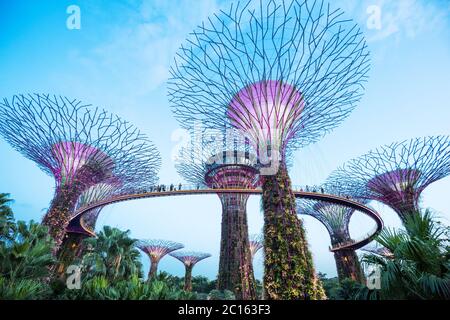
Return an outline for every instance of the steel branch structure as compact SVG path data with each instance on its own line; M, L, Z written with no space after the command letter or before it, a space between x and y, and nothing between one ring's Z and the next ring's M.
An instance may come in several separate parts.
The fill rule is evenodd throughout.
M181 149L176 164L177 171L188 182L198 186L198 188L208 187L214 189L254 189L259 185L258 166L256 158L249 145L238 132L230 130L227 137L215 136L216 139L205 139L204 135L193 134L189 145ZM219 290L228 290L233 291L238 299L256 299L256 290L249 241L246 208L249 194L229 193L218 193L222 206L221 246L218 279L217 285Z
M368 200L375 200L383 203L392 208L400 217L404 221L411 213L419 210L420 195L424 189L432 183L450 175L450 136L436 136L412 139L380 147L356 159L350 161L330 175L329 181L340 185L347 194L362 193L361 198Z
M255 255L259 250L263 248L263 240L264 242L262 235L258 234L259 235L251 235L250 238L250 249L252 260L253 260Z
M242 6L240 1L228 10L215 15L196 29L177 54L169 82L169 96L176 116L184 127L191 129L196 122L208 127L222 128L226 122L248 133L258 145L270 145L281 149L301 147L315 141L326 132L337 126L351 111L362 94L362 84L366 81L369 64L368 50L361 32L355 23L343 17L341 9L333 10L322 1L310 1L290 0L284 1L246 1ZM229 115L229 121L224 117Z
M127 175L121 180L113 177L101 183L94 185L82 193L77 202L75 208L77 211L81 208L117 195L124 194L133 194L140 190L149 189L153 188L158 183L157 169L152 162L151 159L159 158L159 154L146 154L150 157L148 162L143 161L139 163L130 163L125 170L130 170L131 174ZM71 220L67 229L67 232L83 234L87 236L94 236L96 221L103 207L99 207L86 213L78 219Z
M141 240L137 242L136 246L149 256L151 264L148 276L148 281L151 281L157 274L158 265L161 259L168 254L176 250L184 248L184 246L180 243L164 240L154 239L149 240Z
M381 256L387 259L391 259L394 258L394 254L387 248L382 246L367 246L362 249L362 250L366 252L380 256Z
M189 292L192 291L192 272L193 268L198 262L212 256L210 255L212 254L198 252L188 251L178 251L176 252L170 253L170 257L171 256L177 259L183 263L185 267L185 281L184 290Z
M290 0L280 1L254 0L235 4L227 11L221 11L197 28L177 54L169 82L169 96L175 115L183 126L190 129L198 123L207 128L224 129L230 126L239 130L249 139L256 151L259 161L266 166L263 180L263 199L265 215L265 246L266 252L265 281L266 291L268 299L315 299L315 276L311 255L307 248L306 238L295 212L295 199L292 193L286 163L292 151L316 141L340 123L352 110L361 97L369 68L369 56L364 37L356 24L344 18L341 10L333 10L323 1ZM285 265L290 269L284 272Z
M160 158L155 148L155 153L146 155L149 157L148 161L142 161L128 164L125 170L129 170L131 174L125 176L122 180L112 177L101 183L96 184L84 191L78 199L75 207L75 211L100 201L103 201L121 194L132 194L143 189L149 189L155 186L158 181L157 172L157 168L151 160ZM82 241L87 237L95 236L95 227L99 216L104 207L98 207L80 216L76 217L72 216L66 229L67 233L63 243L64 254L67 258L69 262L82 254L83 250Z
M338 249L333 251L339 278L340 281L349 278L360 282L365 283L364 275L357 255L355 251L357 248L357 243L352 240L350 235L349 228L350 219L356 210L354 208L343 205L315 200L297 199L297 210L299 214L303 214L311 216L315 218L323 224L329 233L331 240L331 244L333 248L338 248L343 244L355 242L355 247L351 248ZM321 188L335 194L339 194L339 190L329 185ZM366 204L366 202L361 204Z
M95 185L107 181L113 177L121 182L140 172L140 165L145 165L153 170L159 167L160 159L155 148L142 133L132 125L116 116L98 108L92 108L78 100L65 97L46 94L30 94L28 95L15 95L11 100L5 99L0 103L0 133L11 146L38 165L44 172L54 177L56 186L55 195L43 223L49 227L50 232L56 243L57 252L65 235L65 230L79 198L86 190ZM132 170L128 167L134 163Z

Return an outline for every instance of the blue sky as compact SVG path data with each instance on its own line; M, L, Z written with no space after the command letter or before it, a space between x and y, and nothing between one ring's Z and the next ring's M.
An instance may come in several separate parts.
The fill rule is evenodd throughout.
M178 127L168 105L165 82L168 76L168 69L176 51L188 34L209 15L221 8L227 8L232 1L202 0L95 1L1 0L0 8L0 96L9 98L16 93L36 92L61 94L103 107L134 123L152 139L161 152L163 161L160 179L163 184L177 183L182 180L176 173L171 156L175 144L171 136ZM370 76L365 95L358 107L344 123L318 143L295 153L295 159L291 174L294 185L319 184L339 165L380 145L419 136L449 134L450 106L450 3L445 0L336 0L331 5L342 7L349 16L359 23L368 40L372 61ZM186 249L212 253L213 257L203 261L194 269L194 275L201 274L214 278L217 273L221 214L220 201L215 195L142 200L118 204L105 208L99 219L98 228L105 224L131 230L132 236L138 238L161 238L185 243ZM0 192L11 193L17 218L40 220L45 213L53 194L53 180L0 139ZM333 256L328 251L329 239L325 228L312 218L305 217L305 224L317 269L331 276L336 274ZM448 225L450 206L447 199L450 182L449 177L432 185L423 192L423 206L434 208ZM262 215L259 211L259 197L252 197L248 205L250 233L258 233L262 227ZM66 29L67 7L74 4L81 8L81 30ZM351 222L351 233L356 237L372 229L371 221L356 215ZM367 10L372 4L381 9L381 29L370 29L367 25ZM381 212L387 226L397 227L401 224L393 211L380 204L371 204ZM184 268L177 260L168 257L161 262L161 269L179 275L183 274ZM255 271L258 278L262 277L262 258L260 254L255 258Z

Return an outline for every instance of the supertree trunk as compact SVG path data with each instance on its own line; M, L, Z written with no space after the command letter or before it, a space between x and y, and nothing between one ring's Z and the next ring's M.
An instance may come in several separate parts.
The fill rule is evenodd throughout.
M56 257L66 234L66 229L75 210L77 201L81 194L91 186L107 178L109 173L108 171L93 165L88 164L80 168L76 175L70 180L57 186L54 199L53 199L49 210L41 222L49 228L49 233L55 241L54 253Z
M301 222L297 216L295 198L291 188L291 183L286 166L282 163L276 175L268 176L263 176L263 183L264 231L265 264L264 285L266 298L270 300L290 300L294 299L313 300L322 298L321 284L316 277L311 254L309 250L304 229Z
M56 257L60 249L66 234L66 228L69 223L79 195L80 195L83 190L81 184L77 184L73 185L69 185L58 188L55 193L55 196L47 213L43 219L42 224L48 227L50 236L52 237L55 243L53 253Z
M149 282L156 277L157 273L157 272L159 261L160 260L151 258L151 262L150 269L148 275L148 280Z
M81 258L84 252L84 247L83 242L88 236L84 234L74 233L66 233L64 238L59 252L59 256L58 261L63 265L68 265L74 261L78 258Z
M184 290L188 292L191 292L192 290L192 273L193 265L185 265L185 279Z
M354 250L341 250L335 252L334 255L335 260L338 273L338 277L340 282L345 279L349 278L360 283L365 284L365 278L363 273L361 267L357 254Z
M419 199L419 195L412 192L414 191L410 189L405 191L404 198L399 201L397 201L398 205L397 206L391 205L393 209L398 215L403 225L405 225L410 216L420 211Z
M59 274L63 274L68 266L74 262L77 259L82 257L84 249L83 241L87 238L87 235L76 233L67 233L67 235L65 236L58 255L58 262L59 264L57 268Z
M252 300L256 299L256 285L254 277L250 248L248 232L248 227L246 211L246 205L248 196L242 195L225 194L221 195L222 205L222 220L221 243L218 282L217 286L220 291L229 290L235 293L236 298L242 300Z

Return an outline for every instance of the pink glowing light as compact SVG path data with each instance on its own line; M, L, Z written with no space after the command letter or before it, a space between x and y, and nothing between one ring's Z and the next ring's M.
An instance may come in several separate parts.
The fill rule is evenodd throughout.
M75 177L80 170L82 168L86 165L96 165L102 173L111 173L114 168L114 162L110 157L98 149L82 143L76 142L62 142L53 145L51 151L56 161L56 165L51 168L52 171L60 184L70 183Z
M294 87L280 81L268 80L258 82L248 86L237 93L232 100L228 107L227 113L232 125L248 137L258 151L258 153L269 147L284 154L287 144L296 134L301 127L298 124L304 109L304 101L301 93Z

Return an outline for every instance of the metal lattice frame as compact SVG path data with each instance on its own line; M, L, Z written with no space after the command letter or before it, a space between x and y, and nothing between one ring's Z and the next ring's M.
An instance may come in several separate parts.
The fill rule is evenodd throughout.
M85 207L97 202L122 194L133 194L139 190L153 188L158 181L158 177L156 175L156 169L152 164L150 160L147 164L145 162L139 163L130 163L127 167L127 169L134 174L127 175L125 179L121 181L113 177L101 183L95 185L86 190L78 199L75 210ZM97 219L103 207L100 207L88 212L81 217L80 222L83 228L87 228L90 233L94 232ZM157 154L147 155L152 158L160 156Z
M350 219L354 211L354 209L334 204L301 199L297 200L297 209L299 214L303 214L311 216L317 219L325 226L330 236L333 245L347 241L351 239L348 228Z
M378 246L372 245L371 246L367 246L362 249L364 251L370 253L375 254L382 257L390 259L394 257L394 254L387 248L382 246Z
M185 267L185 280L184 291L192 291L192 272L193 268L198 262L211 256L210 254L197 252L187 251L189 252L174 252L169 255L177 259L183 263Z
M181 148L178 156L175 160L175 166L178 172L187 182L197 186L198 189L206 187L220 189L255 189L259 184L259 165L254 152L246 139L237 130L228 130L226 136L222 136L220 133L207 137L193 133L188 144ZM223 204L241 207L245 206L249 195L221 194L219 196Z
M149 240L141 240L136 243L136 246L141 250L149 256L151 262L147 280L151 281L156 276L158 269L158 265L161 259L166 255L176 250L184 248L183 244L171 241L156 239Z
M190 129L197 123L210 127L222 129L230 125L243 131L258 149L269 146L272 151L278 149L283 157L291 151L315 141L340 123L351 111L361 97L369 66L369 56L365 41L356 24L344 18L341 9L333 10L322 1L267 1L259 0L232 5L229 11L222 11L197 28L177 54L168 85L170 100L175 114L183 127Z
M198 131L192 131L189 142L181 148L175 162L175 166L181 177L189 183L200 188L232 188L236 187L245 188L253 188L253 182L245 182L246 172L244 168L248 167L253 168L256 172L258 165L255 153L244 136L235 130L228 130L224 136L220 131L210 132L210 136ZM221 175L220 168L227 168L238 172L240 167L243 174L241 179L239 174L234 178L228 175Z
M336 264L339 280L341 281L348 278L365 283L365 279L355 250L361 247L361 242L353 240L350 235L349 228L350 220L352 216L356 211L355 209L347 206L322 201L302 199L297 199L297 213L308 215L314 217L324 225L330 235L331 243L330 250L334 251L334 257ZM321 190L333 193L338 195L343 196L342 191L335 185L329 184L320 187ZM345 197L352 201L356 201L355 197L347 196ZM364 241L368 237L373 237L372 231L369 236L364 236ZM368 201L358 201L365 205ZM344 249L337 249L342 246L347 247ZM353 245L350 250L347 245Z
M212 256L210 255L212 254L190 251L176 251L178 252L173 252L169 254L171 256L177 259L182 262L185 266L193 266L199 262L200 261L205 259Z
M402 219L406 218L410 212L419 210L419 202L422 191L432 183L450 175L450 136L436 136L412 139L381 147L347 163L332 174L328 180L334 183L339 184L346 194L362 193L361 198L368 200L375 200L386 204L399 214Z
M328 232L333 246L346 242L351 241L349 230L349 225L351 217L355 213L355 209L342 205L330 203L322 201L303 199L298 199L296 202L298 214L303 214L311 216L317 219L324 225ZM355 196L355 194L351 195L351 196L343 194L337 185L329 183L319 187L318 189L328 193L346 197L351 200L357 200L365 205L369 201L365 201Z
M161 260L165 256L173 251L178 250L185 247L180 243L175 242L171 241L156 239L150 239L148 240L139 240L136 244L136 246L149 256L153 261L153 259L157 261Z
M250 249L252 260L258 251L263 248L264 242L263 236L260 234L254 234L250 236Z
M154 171L155 178L161 161L158 153L155 148L139 130L129 123L112 114L98 108L92 108L78 100L60 96L54 96L47 94L16 95L10 100L5 99L0 102L0 133L12 147L37 164L44 172L55 177L57 186L63 185L72 181L82 166L89 163L99 170L109 172L119 179L126 179L131 175L140 173L141 168L138 164L145 164ZM133 171L127 167L130 163L135 163Z
M158 152L151 142L134 126L118 117L98 108L93 108L76 99L46 94L29 94L27 95L16 95L10 100L5 98L0 103L0 133L11 146L38 165L43 171L55 178L56 190L51 206L43 222L48 225L57 245L55 251L62 242L66 227L70 219L70 213L74 211L78 197L90 187L113 178L124 181L142 172L141 165L148 169L149 176L155 177L161 161Z

